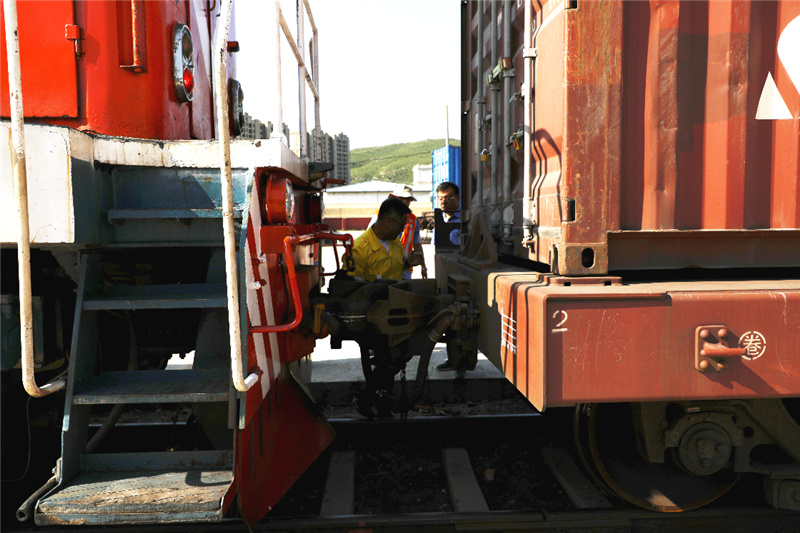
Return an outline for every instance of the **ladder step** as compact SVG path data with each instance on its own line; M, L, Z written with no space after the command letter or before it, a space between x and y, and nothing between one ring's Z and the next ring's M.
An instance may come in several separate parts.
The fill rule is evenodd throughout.
M144 370L142 371L123 371L105 372L89 379L76 387L76 391L73 396L73 404L90 405L95 404L142 403L218 402L228 401L229 387L229 379L228 372L221 370Z
M222 219L222 209L207 209L177 208L175 209L112 209L108 211L108 219L110 223L116 224L130 220L171 219ZM242 209L234 209L234 219L241 219L243 211Z
M223 502L233 480L233 453L229 451L204 451L200 452L171 452L81 455L81 472L66 484L40 500L36 509L35 521L37 525L71 524L135 524L177 522L216 522L221 520L224 513Z
M104 294L86 299L83 306L83 310L118 310L141 309L217 308L227 308L227 294L225 284L180 284L178 285L145 285L112 287Z

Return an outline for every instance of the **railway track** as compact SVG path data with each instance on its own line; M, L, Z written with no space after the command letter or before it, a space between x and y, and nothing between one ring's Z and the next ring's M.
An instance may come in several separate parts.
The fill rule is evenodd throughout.
M521 530L546 531L758 531L762 533L800 531L800 513L769 509L758 490L745 480L719 500L702 509L683 513L658 513L635 508L601 491L581 472L564 440L566 419L526 414L486 416L437 416L377 421L349 418L331 420L338 436L333 445L299 480L273 511L254 527L253 531L448 531L498 531ZM217 524L185 524L144 527L92 528L92 531L135 532L212 532L245 531L245 525L233 514ZM33 527L21 524L12 531L33 531ZM76 531L72 528L54 528L47 531Z
M770 509L752 484L742 483L717 501L702 509L683 513L658 513L635 508L599 490L580 470L565 439L565 420L531 414L486 416L437 416L369 422L355 417L331 420L339 436L332 446L299 480L273 511L254 527L252 531L408 531L498 531L521 530L548 531L758 531L762 533L800 531L800 513ZM138 527L92 528L96 532L210 532L245 531L245 525L232 513L219 524L185 524ZM20 523L6 531L32 531L37 529ZM76 531L67 527L47 531Z

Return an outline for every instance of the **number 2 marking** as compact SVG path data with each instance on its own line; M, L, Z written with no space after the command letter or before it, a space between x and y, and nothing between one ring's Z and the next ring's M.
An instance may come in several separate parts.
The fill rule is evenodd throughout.
M563 310L556 310L551 318L557 319L558 315L564 315L561 319L550 332L554 333L564 332L568 331L568 328L562 326L567 322L568 318L568 313Z

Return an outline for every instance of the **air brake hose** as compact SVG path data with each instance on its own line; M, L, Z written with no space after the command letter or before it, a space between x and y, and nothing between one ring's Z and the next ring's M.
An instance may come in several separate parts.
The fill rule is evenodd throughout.
M58 483L58 477L54 474L47 482L29 497L25 501L18 509L16 515L18 521L22 522L27 521L30 517L34 506L43 495L55 487Z

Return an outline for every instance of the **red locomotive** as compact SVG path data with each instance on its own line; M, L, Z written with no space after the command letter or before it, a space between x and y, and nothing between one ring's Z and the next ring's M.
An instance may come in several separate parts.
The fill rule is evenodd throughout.
M798 172L800 168L800 3L719 1L579 2L468 2L463 4L462 89L463 113L462 198L464 229L460 254L437 254L437 276L442 290L467 281L481 306L480 349L539 410L575 405L576 438L587 465L613 492L643 507L669 511L696 508L726 491L745 472L763 474L768 500L776 506L796 509L800 487L800 414L797 403L800 392L800 206Z
M236 43L230 30L232 1L5 1L2 72L2 209L3 401L3 516L33 517L37 524L168 523L178 521L218 521L236 500L241 516L250 524L261 518L334 437L329 425L317 416L300 384L315 341L296 326L311 319L309 296L319 291L318 243L324 239L349 240L329 233L321 223L320 193L326 182L313 163L292 153L280 140L230 141L241 129L243 92L235 78ZM191 424L204 438L191 444L133 436L122 454L104 449L104 440L125 410L155 405L191 405ZM191 368L173 370L166 364L172 354L195 353Z

